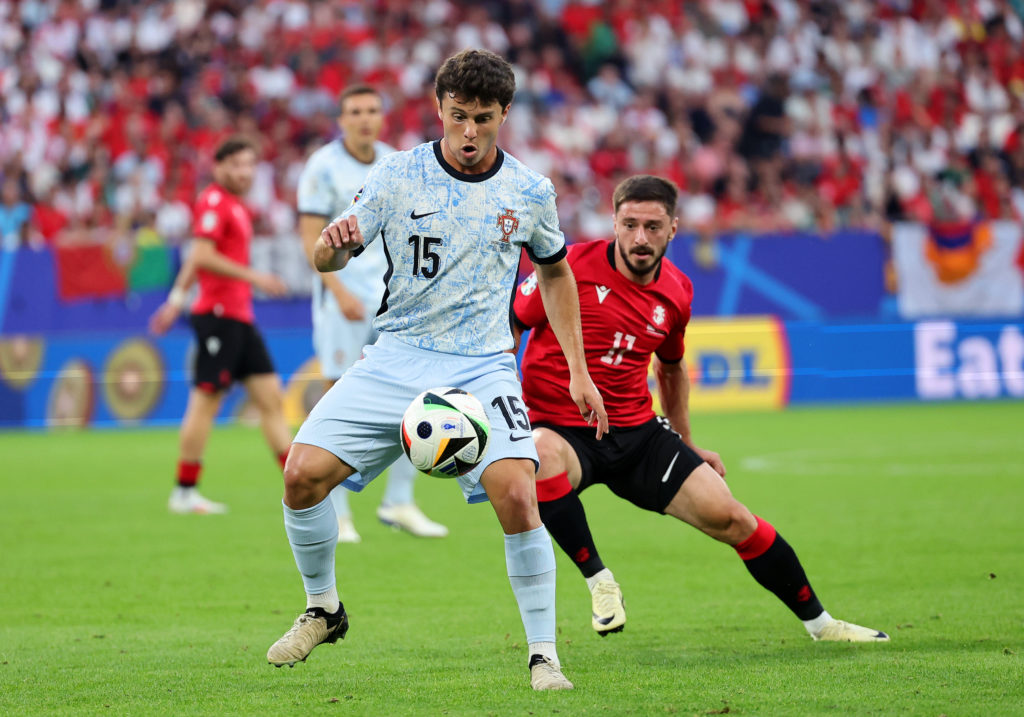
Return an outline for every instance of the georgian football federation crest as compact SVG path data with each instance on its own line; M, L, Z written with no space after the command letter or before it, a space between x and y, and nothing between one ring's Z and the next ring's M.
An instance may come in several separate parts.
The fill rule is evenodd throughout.
M212 232L217 227L218 219L218 215L216 211L212 210L207 210L202 214L200 221L200 228L205 232ZM210 205L214 204L211 200Z
M665 308L659 304L654 306L652 318L653 322L657 325L661 325L665 320Z
M501 241L504 243L509 243L511 235L518 230L519 222L519 218L515 216L515 210L504 208L504 214L499 215L497 219L497 225L502 233Z

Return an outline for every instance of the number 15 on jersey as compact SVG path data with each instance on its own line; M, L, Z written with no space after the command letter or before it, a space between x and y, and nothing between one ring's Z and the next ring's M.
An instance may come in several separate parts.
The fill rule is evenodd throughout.
M409 237L408 241L414 250L412 276L421 275L428 279L434 278L437 274L440 267L440 256L433 248L443 245L443 239L436 237L414 235Z

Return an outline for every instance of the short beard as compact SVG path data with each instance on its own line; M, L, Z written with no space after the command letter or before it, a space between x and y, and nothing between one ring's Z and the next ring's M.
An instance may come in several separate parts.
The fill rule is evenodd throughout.
M619 255L631 272L638 276L644 276L656 270L660 265L661 260L664 256L664 252L660 255L656 255L656 260L647 268L639 268L632 263L627 252L622 247L616 243L619 253Z

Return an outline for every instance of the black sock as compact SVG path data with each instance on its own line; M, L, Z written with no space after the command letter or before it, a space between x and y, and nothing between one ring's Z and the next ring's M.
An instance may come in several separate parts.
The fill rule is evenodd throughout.
M537 482L537 491L541 518L549 532L563 551L570 557L580 570L584 577L591 577L605 567L599 556L592 537L581 501L569 482L565 472Z
M773 593L801 620L809 620L820 616L824 609L816 596L794 551L767 521L757 517L757 527L750 537L735 547L748 570L758 583Z

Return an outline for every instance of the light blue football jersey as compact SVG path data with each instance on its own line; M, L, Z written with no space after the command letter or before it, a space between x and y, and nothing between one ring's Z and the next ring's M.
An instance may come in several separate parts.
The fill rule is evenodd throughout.
M513 347L510 312L522 249L537 263L554 263L565 256L565 239L559 228L553 185L546 178L499 149L494 166L482 175L461 173L443 159L438 141L386 156L370 172L356 201L341 216L356 215L369 252L375 243L383 244L388 262L384 295L373 325L378 332L389 332L407 344L434 351L472 356L501 352ZM358 263L361 253L350 260Z
M337 139L316 150L309 158L300 176L297 191L297 204L299 213L321 215L329 219L337 216L348 207L363 184L369 171L385 156L394 152L394 148L382 142L374 143L375 157L372 163L366 164L353 157L345 148L341 139ZM383 278L387 270L387 263L382 244L366 250L358 262L352 262L337 275L340 281L362 301L370 315L378 309L385 286ZM313 298L316 305L323 305L325 288L319 276L313 276Z

